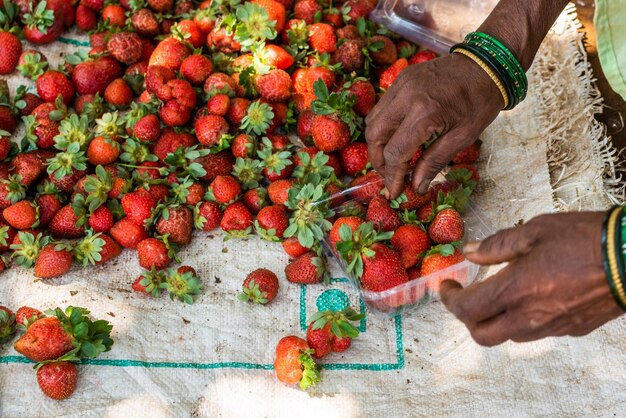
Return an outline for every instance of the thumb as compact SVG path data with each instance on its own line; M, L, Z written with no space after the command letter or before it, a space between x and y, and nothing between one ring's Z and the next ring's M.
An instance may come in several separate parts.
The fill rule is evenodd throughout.
M420 194L425 194L428 190L430 183L452 159L459 150L459 144L463 144L463 140L466 139L466 135L461 134L458 130L453 130L438 138L426 149L421 157L418 161L413 173L412 184L414 189Z
M529 225L521 225L521 226L500 231L480 242L469 243L464 246L463 251L468 260L481 265L494 265L513 260L530 252L535 241L538 235L537 229Z

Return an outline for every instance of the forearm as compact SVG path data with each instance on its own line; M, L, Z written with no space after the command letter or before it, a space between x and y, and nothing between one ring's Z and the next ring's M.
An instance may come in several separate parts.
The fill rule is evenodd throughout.
M568 0L501 0L490 15L478 30L495 37L507 46L520 62L525 71L532 63L539 47L552 25L568 2Z

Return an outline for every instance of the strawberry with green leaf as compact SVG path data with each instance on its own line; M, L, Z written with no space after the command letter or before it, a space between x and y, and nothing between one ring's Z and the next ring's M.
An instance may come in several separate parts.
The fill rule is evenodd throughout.
M277 295L279 287L279 282L277 276L271 271L267 269L258 269L248 274L242 285L243 291L238 295L238 299L244 302L252 302L258 304L266 304L272 301Z
M252 46L266 40L272 40L277 36L276 21L271 20L266 9L255 3L247 2L236 7L235 14L238 21L235 28L234 40L240 44L242 51L249 51Z
M314 350L313 357L318 358L322 358L334 351L339 352L345 351L351 344L351 340L358 337L360 331L350 322L359 321L365 317L364 313L359 314L352 307L348 307L341 311L320 311L313 315L309 320L309 325L307 331L307 341L310 347Z
M293 163L291 159L292 154L289 150L285 148L275 151L273 145L268 138L264 137L262 141L263 147L257 151L258 158L262 161L263 171L264 176L271 182L288 178L291 174L293 170Z
M34 265L34 275L37 277L47 279L62 276L70 270L74 260L71 245L62 243L51 243L46 245L41 250Z
M274 117L274 114L272 108L269 104L259 101L253 101L248 107L247 112L242 121L240 128L249 134L253 133L257 135L263 135L267 132Z
M0 306L0 344L3 344L11 340L15 334L16 330L16 317L14 313L10 310L4 306Z
M274 370L277 378L280 382L291 385L298 385L302 390L306 390L310 387L320 382L320 378L319 369L314 360L311 356L314 350L310 348L306 340L295 336L288 336L281 339L276 346L276 351L274 363Z
M180 269L171 269L166 272L165 280L161 285L162 289L167 291L171 300L176 300L189 304L194 304L194 297L202 293L203 287L201 282L194 271L180 271Z
M43 247L48 245L50 238L40 233L34 234L30 232L24 232L20 231L17 235L19 239L19 244L13 244L9 247L14 251L10 258L14 259L15 263L25 268L29 268L34 265Z
M285 205L293 211L290 220L290 225L285 231L284 236L288 238L293 236L297 237L301 245L308 248L312 248L316 242L321 242L324 238L324 234L329 231L332 225L328 220L334 213L329 209L328 204L323 202L328 196L324 189L323 185L307 184L303 186L299 185L290 188L288 194L288 199Z

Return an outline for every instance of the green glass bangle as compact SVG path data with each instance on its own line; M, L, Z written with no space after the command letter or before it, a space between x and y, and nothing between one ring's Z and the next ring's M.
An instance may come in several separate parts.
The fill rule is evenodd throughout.
M626 299L623 291L625 279L624 261L622 255L622 247L623 243L622 236L622 222L624 218L624 212L623 207L615 210L618 211L618 216L616 217L614 225L615 235L613 246L615 252L618 270L618 277L614 277L614 284L617 302L626 311Z
M604 266L610 290L613 297L616 302L622 309L626 310L626 298L623 294L623 289L621 286L624 274L620 248L621 240L621 230L616 229L621 226L621 221L623 214L623 209L619 207L613 207L607 214L603 231L603 248Z
M515 107L518 103L516 94L515 94L511 85L508 81L508 76L501 66L488 54L487 54L481 49L477 48L472 45L466 44L458 44L452 47L450 51L452 53L457 50L462 49L469 51L479 58L491 69L501 82L504 87L510 102L503 110L509 110Z
M616 207L614 206L606 212L604 217L602 231L601 240L603 261L603 265L604 269L611 292L615 297L614 291L614 287L612 273L609 265L607 247L607 235L610 215Z

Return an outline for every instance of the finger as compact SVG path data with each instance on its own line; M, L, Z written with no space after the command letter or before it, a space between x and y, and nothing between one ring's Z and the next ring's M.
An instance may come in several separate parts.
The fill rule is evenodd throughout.
M459 150L459 145L465 136L457 130L453 130L440 137L429 146L418 161L414 170L412 182L413 187L419 194L425 194L428 190L429 186L432 181L441 171Z
M366 128L365 134L368 145L368 157L373 167L382 174L385 166L384 149L386 145L404 120L404 115L399 112L393 113L384 114L370 123Z
M478 243L469 243L465 245L464 250L467 259L477 264L484 265L493 265L513 260L530 252L540 232L540 230L531 223L524 225L499 231L493 235Z
M381 98L376 105L368 114L365 119L366 125L372 124L376 118L380 116L380 113L385 111L393 102L398 95L399 89L394 89L393 85Z
M501 314L468 327L472 338L480 345L489 347L501 344L509 340L519 341L526 340L527 336L530 331L527 326L527 321L525 321L519 310L505 311Z

